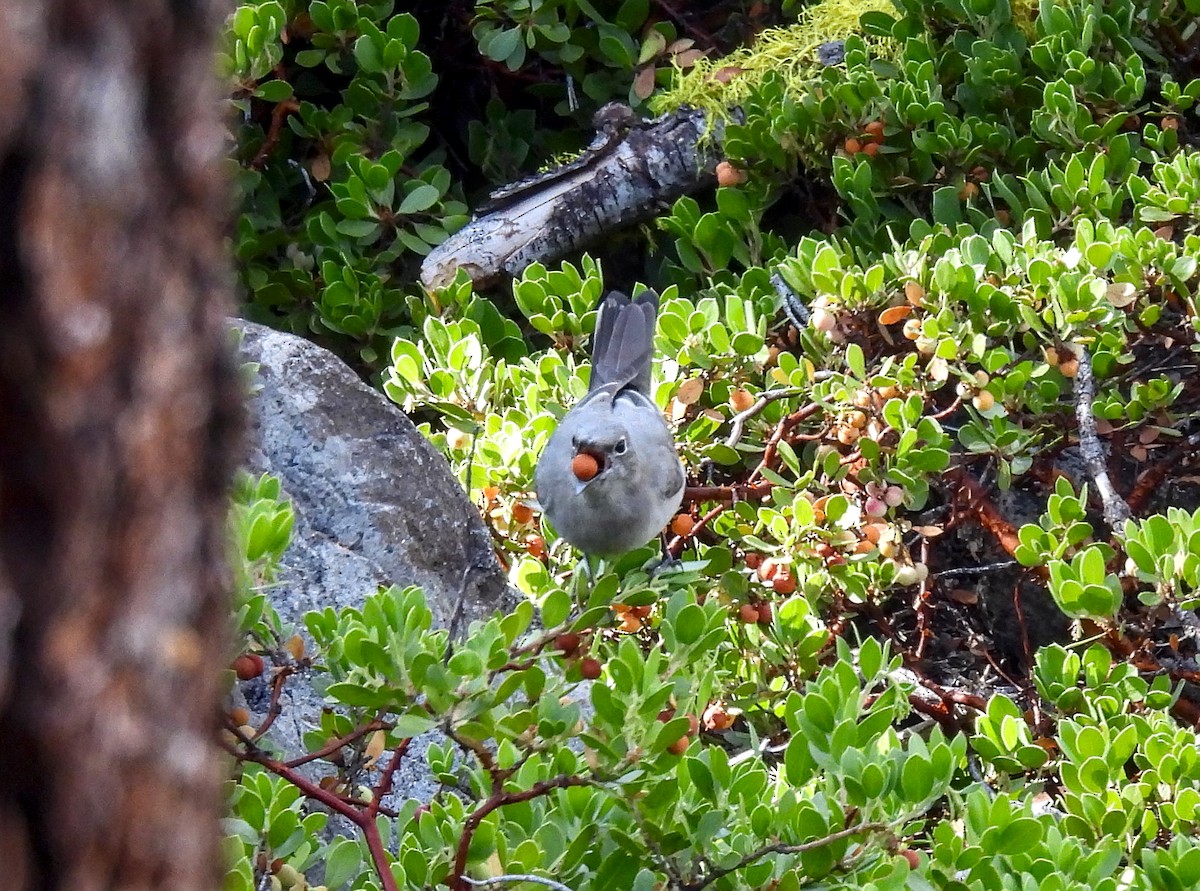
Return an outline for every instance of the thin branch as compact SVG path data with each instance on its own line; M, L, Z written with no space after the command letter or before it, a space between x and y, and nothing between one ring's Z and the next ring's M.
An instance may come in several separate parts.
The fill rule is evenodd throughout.
M250 163L250 168L257 170L262 168L278 143L286 115L299 111L300 106L296 99L290 98L276 104L272 111L271 119L266 137L259 150Z
M1105 521L1113 531L1120 534L1124 521L1131 518L1132 512L1129 506L1113 487L1104 460L1104 450L1098 437L1093 405L1095 397L1095 381L1090 355L1085 345L1077 345L1078 370L1075 381L1076 415L1077 419L1081 454L1095 483L1102 504Z
M779 273L771 273L770 281L781 301L782 307L789 320L797 330L802 330L808 326L811 315L808 309L785 281Z
M548 878L530 874L506 874L484 879L474 879L464 876L462 880L473 886L482 887L506 883L527 882L542 885L558 891L573 891L568 886Z
M355 728L345 735L331 740L317 750L286 762L286 767L295 768L316 760L322 759L371 732L378 730L390 729L391 725L377 718Z
M392 756L387 767L382 770L380 779L372 790L372 799L367 808L366 818L372 818L380 811L383 799L391 792L395 773L411 742L411 738L404 738L392 749Z
M571 775L561 775L550 780L540 781L532 785L529 789L519 792L495 792L479 805L466 819L456 852L452 871L446 883L452 891L467 891L469 884L464 877L470 845L475 832L485 817L493 811L503 806L530 800L547 794L555 790L568 787L589 785L591 781L583 777Z
M380 833L376 818L380 814L379 800L374 798L365 808L361 803L346 801L330 790L323 789L286 764L267 755L255 746L253 740L235 726L227 727L245 748L241 750L222 742L223 747L237 759L255 762L295 786L305 796L324 805L331 811L350 821L362 832L383 891L398 891L398 886L390 868L389 858ZM407 738L396 748L400 750L407 745Z
M277 671L271 682L271 694L266 716L263 723L256 730L253 736L254 741L261 739L271 727L282 711L280 703L283 687L287 678L295 673L294 666L287 665Z
M812 841L799 844L791 844L777 843L765 846L745 856L732 866L715 870L701 881L686 884L682 887L688 891L699 891L716 881L751 864L769 854L799 854L818 849L860 834L875 832L891 832L891 824L880 821L851 826Z
M981 565L939 569L938 573L940 576L959 577L977 575L985 575L1019 566L1018 562L1014 560L1005 560Z
M1169 472L1176 469L1181 459L1188 454L1193 454L1197 446L1200 446L1200 433L1195 433L1176 444L1154 465L1141 474L1131 492L1127 502L1134 513L1139 513L1151 496L1163 482Z
M759 414L771 403L778 400L802 394L806 390L802 388L784 388L778 390L768 391L762 394L757 401L748 408L734 416L731 420L731 432L725 442L726 446L732 448L740 442L746 422Z

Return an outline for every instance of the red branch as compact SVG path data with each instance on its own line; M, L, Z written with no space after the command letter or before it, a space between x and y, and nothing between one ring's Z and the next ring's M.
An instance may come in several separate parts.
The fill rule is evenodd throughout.
M465 872L470 844L476 830L484 818L493 811L506 805L526 801L545 795L554 790L567 787L588 785L590 781L582 777L570 775L563 775L552 779L535 783L527 790L519 792L511 792L495 791L474 810L464 823L463 833L457 847L453 870L446 883L452 891L470 891L470 885L463 878Z
M293 768L301 766L312 761L324 758L367 734L377 730L389 729L390 725L377 718L371 721L358 726L345 735L331 740L318 750L286 762L288 767ZM260 734L255 734L257 739Z
M299 111L299 104L294 98L290 98L275 105L272 111L271 120L266 136L259 150L250 163L251 168L257 170L262 168L278 142L286 115Z
M363 834L383 891L399 891L391 870L389 860L376 820L379 813L382 797L390 791L392 778L402 756L411 741L406 738L395 747L393 757L379 784L373 792L371 801L365 805L345 800L333 791L322 788L285 763L272 758L253 746L253 742L236 727L230 725L229 729L246 748L240 749L226 744L225 748L237 759L256 763L295 786L303 794L353 823Z

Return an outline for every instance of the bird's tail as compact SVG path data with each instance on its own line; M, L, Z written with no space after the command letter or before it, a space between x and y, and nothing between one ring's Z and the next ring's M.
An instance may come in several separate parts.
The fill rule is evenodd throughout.
M610 292L600 304L597 326L593 338L591 378L589 392L612 385L619 389L631 388L650 397L651 366L654 348L653 344L659 297L657 293L648 289L640 292L634 300L617 291Z

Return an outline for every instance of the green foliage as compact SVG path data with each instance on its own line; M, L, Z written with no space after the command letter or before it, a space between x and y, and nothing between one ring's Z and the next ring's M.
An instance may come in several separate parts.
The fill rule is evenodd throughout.
M796 27L767 31L756 46L699 63L652 103L662 110L690 101L724 117L721 148L748 181L680 199L655 223L662 253L639 268L661 295L654 396L670 420L692 483L708 494L674 530L681 566L650 574L653 546L606 563L586 580L570 548L539 522L532 492L535 461L559 417L587 391L596 301L612 282L590 255L528 268L506 289L476 292L464 277L429 296L406 287L419 256L465 219L464 174L432 124L431 91L452 72L411 17L386 3L243 4L231 19L226 69L236 81L242 210L235 239L251 313L322 335L382 374L384 391L415 418L482 510L524 603L450 643L416 589L381 590L355 609L310 613L305 624L329 708L304 741L313 752L345 740L321 768L340 808L365 808L413 734L444 733L424 756L441 789L328 844L309 838L295 790L264 773L250 750L231 798L229 888L261 887L263 856L345 888L379 889L381 871L411 889L517 873L551 877L571 888L1188 889L1200 883L1200 749L1173 666L1195 651L1157 626L1200 603L1200 511L1155 505L1115 530L1101 524L1088 475L1066 459L1079 440L1080 358L1087 351L1095 416L1117 468L1160 457L1146 447L1194 440L1200 180L1195 143L1200 85L1175 45L1194 36L1196 2L836 2L806 6ZM478 2L469 28L489 71L518 71L568 114L563 88L538 77L551 69L593 101L638 100L692 49L648 3ZM950 695L927 677L949 594L976 568L944 541L973 523L1020 564L1021 586L1045 588L1087 641L998 657L1020 692ZM232 515L239 629L254 649L275 652L291 634L263 601L292 523L275 482L241 482ZM552 134L530 109L506 108L498 88L464 132L475 179L503 179L577 135L576 121ZM1038 500L1038 520L1015 529L1003 518L1009 494ZM845 62L821 65L814 54L830 38L844 39ZM782 318L785 301L807 307L803 325Z
M231 540L231 565L234 571L234 627L238 634L249 637L261 645L274 647L291 635L292 631L284 625L269 601L267 588L274 582L293 529L294 513L290 503L282 498L279 479L264 474L256 480L244 472L239 472L232 495L232 503L228 523Z
M1139 595L1144 603L1153 605L1163 602L1177 603L1183 609L1196 609L1200 595L1200 511L1189 512L1172 506L1165 515L1155 515L1136 521L1130 520L1125 524L1123 548L1128 556L1126 573L1153 587Z

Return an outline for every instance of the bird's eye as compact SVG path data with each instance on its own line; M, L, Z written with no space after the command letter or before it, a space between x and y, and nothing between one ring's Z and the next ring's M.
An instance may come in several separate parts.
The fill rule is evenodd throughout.
M621 438L613 445L613 453L616 455L623 455L627 449L627 443L625 438Z

